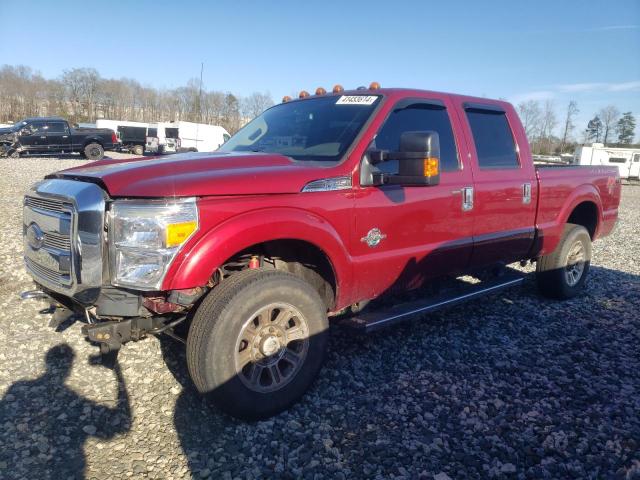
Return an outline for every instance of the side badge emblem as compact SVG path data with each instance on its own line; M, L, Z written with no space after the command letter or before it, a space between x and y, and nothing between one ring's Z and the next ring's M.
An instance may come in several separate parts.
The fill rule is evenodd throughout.
M374 247L378 245L381 241L387 237L387 235L382 233L379 228L372 228L367 234L367 235L361 238L361 241L365 243L370 247Z

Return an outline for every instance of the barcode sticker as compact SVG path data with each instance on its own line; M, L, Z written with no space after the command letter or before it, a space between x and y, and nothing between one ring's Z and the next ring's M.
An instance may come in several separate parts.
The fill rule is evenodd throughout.
M337 100L336 105L371 105L375 102L378 97L374 96L353 95L347 96L343 95Z

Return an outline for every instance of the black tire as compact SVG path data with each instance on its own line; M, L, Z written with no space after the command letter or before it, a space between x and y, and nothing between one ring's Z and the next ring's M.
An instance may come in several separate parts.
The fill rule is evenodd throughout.
M91 143L86 145L84 149L84 156L89 160L101 160L104 156L104 149L100 144L96 143Z
M20 158L20 152L16 150L14 150L9 154L9 158L15 159Z
M554 252L548 255L543 256L538 260L536 274L538 287L541 293L548 297L558 299L569 299L578 294L583 288L589 270L592 251L591 238L585 227L574 224L567 224L564 229L563 236ZM571 261L570 258L576 258L582 256L582 261ZM576 254L577 249L581 251L582 255Z
M135 145L132 150L132 152L133 154L142 156L144 154L144 150L143 146L139 145Z
M187 357L189 372L198 390L209 397L222 411L244 420L255 420L269 417L286 409L299 399L312 384L323 364L328 342L328 321L325 306L315 289L297 276L277 270L244 270L223 281L221 285L210 292L200 305L194 316L187 339ZM272 306L284 304L298 313L284 323L302 322L307 329L295 328L302 338L304 331L306 339L292 341L284 346L276 341L275 352L256 361L252 355L268 355L257 347L275 338L256 335L254 340L245 341L247 331L263 332L269 329L259 321L261 309L269 310L267 325L277 326L281 311ZM262 367L260 362L274 362L282 385L278 387L269 367ZM295 367L288 367L289 347L297 349L296 357L301 359ZM241 353L250 354L244 369L237 367ZM259 372L255 385L249 385L254 369ZM263 380L270 376L273 384L262 385ZM289 342L289 335L284 333L285 342ZM290 377L283 374L286 366Z

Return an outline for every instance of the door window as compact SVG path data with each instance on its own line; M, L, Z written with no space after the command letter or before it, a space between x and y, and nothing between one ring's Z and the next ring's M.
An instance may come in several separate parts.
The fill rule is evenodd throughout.
M42 134L46 132L45 123L43 122L33 122L23 127L21 131L21 135L31 135Z
M66 133L67 128L64 122L47 122L45 126L46 130L47 133L52 134L62 134Z
M416 101L411 103L401 102L394 108L375 138L373 148L391 151L399 151L400 137L402 133L410 131L434 131L439 134L440 150L440 162L442 171L454 171L459 169L459 163L456 145L451 124L446 108L443 106L430 103ZM392 160L376 165L380 170L386 173L397 173L398 167L398 160Z
M504 111L485 110L472 108L467 108L466 114L472 132L480 169L495 169L518 168L519 164L514 139Z

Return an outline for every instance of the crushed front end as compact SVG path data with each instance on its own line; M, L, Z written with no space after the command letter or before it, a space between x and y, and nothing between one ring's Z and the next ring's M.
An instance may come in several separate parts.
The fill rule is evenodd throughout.
M205 292L203 288L167 292L159 290L168 268L182 245L198 228L198 212L195 199L113 200L95 183L63 179L48 179L34 185L25 195L23 207L24 264L40 291L46 294L55 308L86 322L83 331L90 341L98 343L104 352L118 349L123 343L161 332L170 333L175 326L184 321L190 308ZM43 297L39 292L26 292L25 298Z

